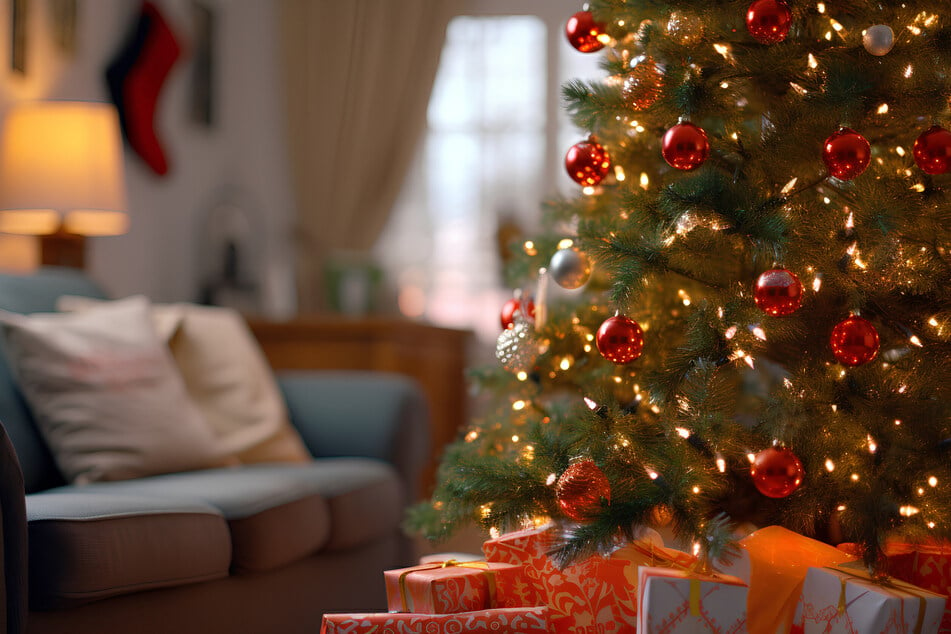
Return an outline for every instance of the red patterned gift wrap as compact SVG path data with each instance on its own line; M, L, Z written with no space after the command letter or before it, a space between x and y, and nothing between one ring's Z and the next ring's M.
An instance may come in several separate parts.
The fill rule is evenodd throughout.
M746 634L747 585L737 577L725 575L709 575L668 568L649 567L641 566L638 573L638 613L637 630L639 634Z
M636 591L637 585L637 566L643 565L688 567L696 561L691 555L645 542L637 542L620 548L609 557L593 556L559 570L547 555L554 543L552 529L548 527L510 533L486 542L482 547L488 560L515 564L524 566L524 578L529 581L532 593L548 606L551 631L560 634L606 634L635 632L637 617Z
M432 615L407 613L337 614L324 614L320 634L497 634L501 633L544 634L548 632L547 608L543 606L527 608L505 608L461 613Z
M518 591L522 570L520 566L502 563L491 563L483 561L465 562L447 560L401 569L385 571L384 576L388 602L388 610L392 612L407 612L429 614L446 614L507 607L523 607L530 604L523 603Z
M833 568L811 568L807 575L796 611L792 634L938 634L944 609L945 597L895 579L874 580L864 569L845 566Z

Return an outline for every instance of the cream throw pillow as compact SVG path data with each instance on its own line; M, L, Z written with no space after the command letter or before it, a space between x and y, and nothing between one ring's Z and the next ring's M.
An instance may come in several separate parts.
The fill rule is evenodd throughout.
M152 316L158 330L165 334L175 361L182 374L188 392L213 430L222 450L244 463L271 462L309 462L312 458L297 432L290 423L284 401L268 364L244 319L234 309L190 304L153 304ZM58 308L62 310L82 310L104 302L80 297L66 296L59 299Z
M229 462L194 402L189 398L182 379L168 351L153 328L148 301L143 297L133 297L78 313L49 313L26 315L0 312L10 366L62 473L68 480L79 484L103 480L118 480L225 465Z

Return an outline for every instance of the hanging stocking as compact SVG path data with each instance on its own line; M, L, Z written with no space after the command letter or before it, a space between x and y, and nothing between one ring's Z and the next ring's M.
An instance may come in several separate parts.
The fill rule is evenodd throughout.
M156 7L151 2L144 2L136 22L127 40L106 70L106 78L111 98L117 107L123 132L130 146L158 175L165 175L168 170L168 162L154 126L156 104L165 79L181 53L180 47L172 31Z

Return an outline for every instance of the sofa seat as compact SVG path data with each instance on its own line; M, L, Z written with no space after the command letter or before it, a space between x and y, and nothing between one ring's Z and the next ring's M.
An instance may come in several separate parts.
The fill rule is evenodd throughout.
M78 487L58 492L52 491L26 496L28 528L30 601L34 609L56 609L143 590L174 586L223 578L228 575L231 556L230 536L226 520L217 509L202 503L185 500L141 499L135 496L105 493L91 494Z
M218 510L227 522L230 531L231 569L238 572L262 572L286 565L321 550L336 550L359 546L398 531L403 501L398 477L391 466L381 461L365 458L328 458L305 464L259 464L164 475L126 481L93 483L79 488L86 495L118 495L206 504ZM77 488L68 486L49 490L68 492Z

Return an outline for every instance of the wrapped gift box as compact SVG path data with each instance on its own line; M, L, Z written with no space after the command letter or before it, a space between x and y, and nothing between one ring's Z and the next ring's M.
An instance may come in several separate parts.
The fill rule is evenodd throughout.
M547 607L493 609L455 614L432 615L404 613L342 614L324 614L320 634L406 634L416 632L430 634L472 634L507 633L544 634L548 632Z
M521 603L521 598L517 590L523 568L517 565L481 561L465 562L448 560L401 569L385 571L384 576L389 610L393 612L407 612L429 614L446 614L507 607L523 607L530 604Z
M746 633L747 585L737 577L725 575L706 575L668 568L648 567L641 566L638 573L638 608L637 633L642 634L737 634Z
M813 568L809 570L796 611L792 633L797 634L882 634L886 633L905 634L934 634L938 633L945 606L945 597L901 581L893 580L877 583L863 569L841 566L837 568Z
M948 597L940 631L944 634L951 634L951 543L933 540L918 544L914 544L890 540L883 549L886 559L885 573L895 578ZM840 544L838 548L861 557L860 548L854 544Z
M637 616L636 587L638 565L688 567L696 561L691 555L645 541L633 543L618 549L609 557L593 556L559 570L546 554L554 545L553 528L546 527L507 534L484 543L484 551L488 560L515 564L524 566L524 577L530 584L532 594L549 607L549 619L552 631L558 633L605 634L635 631Z
M758 530L739 541L740 555L731 561L718 563L717 570L738 577L748 585L747 628L750 634L772 634L788 632L791 626L804 581L810 568L834 565L855 560L854 556L823 543L778 526L770 526Z

